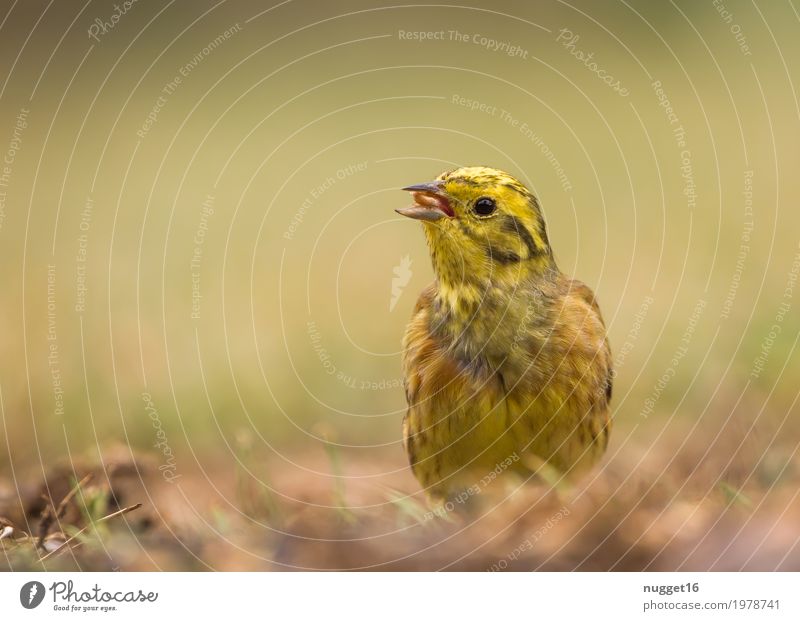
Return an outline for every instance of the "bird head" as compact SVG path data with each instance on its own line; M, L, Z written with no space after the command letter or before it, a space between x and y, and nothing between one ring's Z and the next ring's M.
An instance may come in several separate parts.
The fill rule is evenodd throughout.
M396 210L400 214L423 222L435 270L440 281L446 285L478 280L486 282L502 280L516 281L522 276L537 272L542 273L554 266L543 217L537 200L523 184L506 172L486 167L465 167L440 174L434 181L402 188L412 193L414 205Z

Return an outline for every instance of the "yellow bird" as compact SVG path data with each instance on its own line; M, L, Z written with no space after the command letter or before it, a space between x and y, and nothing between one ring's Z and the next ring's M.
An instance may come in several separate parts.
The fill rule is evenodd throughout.
M423 223L436 278L421 294L403 338L403 366L408 410L403 422L404 445L415 477L433 498L446 499L492 480L504 470L530 471L543 463L570 477L587 471L606 451L610 427L609 403L612 389L612 362L605 327L593 292L587 286L562 274L556 266L538 201L526 187L508 173L485 167L465 167L441 174L435 181L403 188L413 194L414 204L396 211Z

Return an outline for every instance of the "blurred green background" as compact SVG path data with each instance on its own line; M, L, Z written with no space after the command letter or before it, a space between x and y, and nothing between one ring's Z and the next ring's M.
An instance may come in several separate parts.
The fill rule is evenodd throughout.
M3 283L0 323L3 472L77 454L98 460L113 443L163 459L143 394L148 393L179 470L233 463L242 436L285 471L314 472L329 440L375 475L405 466L399 427L406 406L400 381L399 343L417 294L433 278L422 231L393 212L409 200L397 189L458 165L485 164L507 170L529 184L541 199L559 266L597 290L618 362L611 453L673 453L683 437L737 456L739 440L763 439L756 457L797 448L798 301L786 290L800 253L798 59L797 14L789 2L478 2L474 3L284 2L271 8L246 2L161 2L137 0L115 19L113 2L0 5L0 145L6 158L0 236ZM392 306L393 278L407 281Z

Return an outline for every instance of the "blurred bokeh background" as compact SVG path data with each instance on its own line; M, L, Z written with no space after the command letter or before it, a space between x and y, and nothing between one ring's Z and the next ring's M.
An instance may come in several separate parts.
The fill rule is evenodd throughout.
M18 2L0 2L0 331L0 489L6 510L29 533L39 517L25 501L55 469L69 482L87 468L110 486L109 466L126 465L162 554L151 556L144 528L76 565L132 568L439 567L486 568L506 557L561 506L573 507L563 532L520 554L513 568L800 568L798 374L800 235L799 16L791 1L418 2L411 5L374 1L253 3L240 1ZM607 460L579 492L544 493L538 510L525 500L505 512L493 501L473 540L449 521L431 530L417 514L426 504L406 465L399 437L405 405L400 375L399 342L418 292L433 279L422 231L393 212L409 199L397 189L465 164L485 164L511 171L534 190L543 205L559 267L595 288L607 322L618 371L614 401L615 425ZM539 486L529 482L519 494L540 495Z

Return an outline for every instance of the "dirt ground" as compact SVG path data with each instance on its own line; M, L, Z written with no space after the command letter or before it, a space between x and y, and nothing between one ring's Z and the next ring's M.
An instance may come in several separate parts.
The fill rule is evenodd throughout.
M31 471L0 481L0 511L4 568L11 570L451 570L485 571L574 570L800 570L800 501L798 497L800 465L794 453L720 476L721 464L702 455L699 448L679 455L612 455L601 468L575 487L502 477L467 500L434 507L424 498L402 462L361 462L349 455L341 456L342 470L337 477L310 472L315 468L281 470L279 463L261 464L272 476L271 483L213 463L168 482L148 458L132 459L128 449L111 450L103 464L58 464L44 473Z

